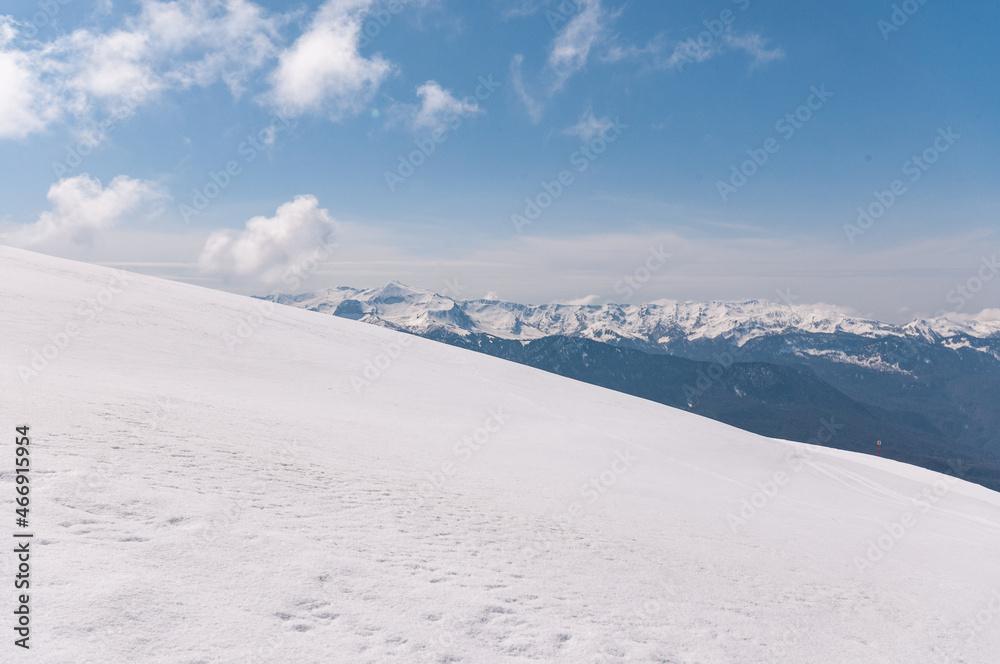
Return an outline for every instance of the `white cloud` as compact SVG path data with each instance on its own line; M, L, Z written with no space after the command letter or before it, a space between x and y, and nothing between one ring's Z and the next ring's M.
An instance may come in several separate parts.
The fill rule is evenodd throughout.
M521 102L532 121L536 123L540 122L544 108L543 104L539 102L531 95L527 91L523 78L523 55L517 54L512 58L510 74L513 89L518 98Z
M163 190L154 183L121 175L113 179L105 189L99 181L84 174L63 179L50 186L47 196L52 209L42 213L36 223L17 229L4 238L6 243L21 246L33 246L52 243L64 244L68 242L79 244L90 243L98 233L110 229L125 215L139 211L143 206L160 200L165 197Z
M290 48L281 53L277 69L271 75L272 89L267 98L279 110L290 115L309 113L325 113L335 120L361 111L370 101L382 83L393 70L393 65L379 57L365 58L359 54L359 42L363 19L373 4L373 0L328 0L318 11L307 29Z
M616 62L629 59L640 60L655 69L683 71L684 66L701 63L729 52L741 51L752 57L751 66L755 67L784 58L785 53L781 48L768 48L766 39L758 33L735 34L728 26L725 32L718 35L705 31L701 35L671 44L662 33L642 47L631 45L618 45L610 49L605 57L608 62Z
M548 97L560 91L572 76L585 68L594 48L607 37L607 28L618 15L606 13L601 0L575 0L576 12L571 15L565 25L558 31L549 51L546 64L540 75L539 86ZM538 123L544 111L544 104L528 91L523 74L523 55L518 54L512 59L511 70L512 87L533 122Z
M302 34L284 49L282 31L296 13L273 13L250 0L139 0L138 12L123 19L120 26L100 33L85 27L44 42L23 39L13 18L0 17L0 134L0 138L22 138L63 120L90 135L100 120L130 116L136 107L165 92L224 83L237 99L256 81L263 91L257 99L288 115L321 114L335 120L361 112L394 69L394 65L379 56L363 57L359 51L364 20L383 4L378 0L326 0L314 14ZM429 0L398 0L405 4L425 5Z
M563 135L578 136L582 142L588 143L596 136L601 135L613 126L612 122L608 117L596 118L589 107L576 125L562 131Z
M590 306L600 304L601 296L594 294L581 297L554 301L554 304L560 304L574 306Z
M43 106L38 98L39 86L36 77L31 70L30 62L24 55L15 51L0 51L0 90L4 91L0 97L0 138L20 138L43 129L53 114L54 108L44 109L35 107ZM0 29L7 27L0 23Z
M691 38L675 45L674 49L668 57L657 61L657 67L667 69L682 69L685 64L704 62L724 52L721 41L714 41L704 44L696 39Z
M266 9L246 0L182 0L175 2L159 2L146 0L142 6L142 13L135 23L135 30L145 38L156 58L174 62L163 77L169 84L180 87L207 86L221 79L235 96L239 96L251 75L277 56L281 28L287 17L269 15Z
M0 47L4 46L15 39L18 32L15 26L14 20L9 16L0 16Z
M483 112L475 101L459 100L448 91L443 89L436 81L429 81L417 88L417 93L421 100L419 107L412 107L411 122L414 129L444 130L458 117L467 117Z
M505 19L519 18L536 14L543 8L543 3L539 0L501 0L500 12Z
M956 312L943 313L943 317L956 322L963 323L987 323L1000 322L1000 308L987 308L975 314L971 314Z
M559 33L552 46L548 59L548 66L554 77L551 88L554 92L559 90L571 76L584 68L592 49L604 34L605 26L608 20L600 0L576 0L579 10Z
M240 94L250 75L276 56L279 27L286 19L269 15L263 8L245 0L141 0L139 14L125 18L123 27L100 34L83 28L45 42L21 40L11 19L0 19L0 81L5 93L0 106L0 138L18 138L41 131L57 120L72 119L84 125L93 124L96 116L128 105L132 107L153 97L159 91L209 85L222 80L236 96Z
M784 51L780 48L767 49L766 44L767 40L757 33L747 33L743 35L735 35L728 33L724 35L724 40L729 47L734 50L741 50L752 57L752 65L756 66L784 58Z
M211 234L205 243L198 263L203 273L221 277L227 281L240 281L268 286L277 286L288 281L289 275L306 270L310 261L327 250L333 240L337 226L327 210L321 209L315 197L305 194L279 206L274 217L255 217L248 221L243 231L223 230Z

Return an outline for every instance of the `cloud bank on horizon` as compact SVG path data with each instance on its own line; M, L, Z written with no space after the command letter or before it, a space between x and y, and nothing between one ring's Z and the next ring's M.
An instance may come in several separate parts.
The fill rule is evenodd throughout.
M1000 308L995 222L1000 131L994 122L1000 87L985 85L974 61L994 61L998 49L986 26L1000 18L998 7L957 8L923 4L911 12L852 0L830 10L804 6L791 13L749 0L638 5L608 0L496 0L473 7L450 0L325 0L292 9L252 0L147 0L94 7L16 1L0 19L0 158L6 162L0 240L9 244L249 292L290 286L376 285L394 278L433 290L456 277L469 285L468 297L499 293L511 300L578 302L764 298L800 302L831 302L887 321L947 313L959 320ZM649 261L663 245L671 259ZM962 45L943 36L961 32Z

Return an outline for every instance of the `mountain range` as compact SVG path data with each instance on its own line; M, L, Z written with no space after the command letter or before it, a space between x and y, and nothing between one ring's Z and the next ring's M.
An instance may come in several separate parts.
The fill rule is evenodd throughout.
M833 308L753 300L733 302L663 302L633 305L522 304L492 300L461 300L392 282L381 288L357 289L342 287L307 294L269 296L271 301L377 325L485 353L704 415L764 435L882 455L1000 488L1000 321L955 322L946 318L919 319L902 326L846 315Z

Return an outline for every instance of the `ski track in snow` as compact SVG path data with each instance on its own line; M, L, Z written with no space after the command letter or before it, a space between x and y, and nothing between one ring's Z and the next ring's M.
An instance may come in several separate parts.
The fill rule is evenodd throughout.
M1000 610L990 614L991 593L1000 589L1000 495L948 477L947 491L925 511L912 499L944 476L887 460L760 437L673 409L417 338L362 393L350 382L398 333L317 313L280 307L237 347L228 350L223 338L255 308L250 299L139 276L94 320L78 320L77 305L105 287L110 271L0 247L0 423L32 426L32 650L16 656L26 662L268 663L273 662L666 662L677 664L748 662L992 662L1000 644ZM80 322L80 334L26 385L17 370L71 320ZM880 560L860 571L854 561L908 511L917 520ZM507 419L469 459L454 452L454 444L477 431L497 407ZM728 522L778 471L789 480L740 528ZM2 630L10 637L13 560L0 557ZM420 484L449 461L456 471L420 500ZM0 458L0 490L6 505L13 494L12 458ZM591 502L582 489L601 474L615 480ZM622 472L614 460L625 450L636 460ZM975 632L977 612L992 615L992 624Z

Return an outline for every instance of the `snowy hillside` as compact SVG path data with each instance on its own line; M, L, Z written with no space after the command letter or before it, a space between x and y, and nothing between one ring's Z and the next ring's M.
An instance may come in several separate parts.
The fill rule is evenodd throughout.
M633 305L528 305L490 300L462 301L392 282L382 288L361 290L343 287L310 294L274 296L275 301L400 328L422 335L438 329L457 334L480 333L502 338L527 340L550 336L575 336L601 341L632 340L655 346L668 346L671 342L723 338L742 346L751 340L778 334L846 334L869 338L896 337L935 340L961 335L977 339L1000 338L1000 321L972 321L960 323L945 319L920 320L901 326L847 316L834 310L802 305L787 305L761 300L737 302L676 302Z
M482 355L343 318L0 247L0 424L10 442L16 425L31 425L32 505L31 651L14 653L24 662L303 662L662 662L699 664L745 662L994 662L1000 641L1000 495L967 482L884 459L759 437L695 415ZM480 302L460 311L437 301L415 316L488 325L581 325L577 309L500 318L501 307ZM5 538L14 530L14 452L10 443L0 463ZM12 642L15 560L1 556L3 631ZM710 310L691 317L691 328L714 334L726 323ZM383 292L385 311L407 302ZM600 309L609 326L617 313Z

